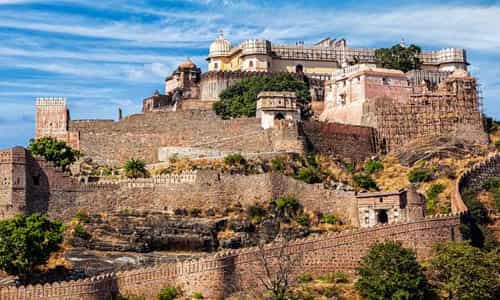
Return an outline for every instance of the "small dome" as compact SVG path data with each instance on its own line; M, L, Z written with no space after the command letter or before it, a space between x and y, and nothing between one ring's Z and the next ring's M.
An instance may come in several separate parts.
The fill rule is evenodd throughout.
M232 47L232 46L229 40L225 39L222 31L221 31L218 38L210 45L209 52L209 56L211 57L216 56L225 55L229 53Z
M196 64L195 64L189 59L187 59L187 60L183 62L180 65L179 63L179 68L184 69L192 69L197 68Z

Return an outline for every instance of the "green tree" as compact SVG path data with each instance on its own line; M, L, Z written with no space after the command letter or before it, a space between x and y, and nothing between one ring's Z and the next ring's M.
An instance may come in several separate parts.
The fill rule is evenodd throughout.
M378 65L384 68L395 69L405 72L416 69L420 69L422 63L418 56L421 52L421 48L413 44L408 47L398 44L388 48L380 48L375 51L376 60Z
M147 175L147 171L145 167L146 165L144 161L137 159L129 159L124 165L125 175L129 178L139 178L146 177Z
M355 286L362 296L369 300L404 299L428 299L431 290L413 251L403 248L400 243L392 241L388 241L383 243L374 244L367 255L363 258L361 263L357 270L360 277Z
M176 298L176 297L180 295L180 290L175 287L165 287L156 298L156 300L172 300Z
M370 190L375 190L377 189L377 185L376 183L370 175L362 173L363 174L357 174L353 176L353 180L356 186L363 189Z
M297 78L292 74L280 74L280 75L257 77L252 77L241 80L233 84L224 90L220 95L220 101L215 103L213 107L214 111L224 119L243 117L255 117L256 113L256 109L257 95L263 91L291 91L296 92L298 104L301 106L302 118L308 118L311 112L309 106L311 99L307 83Z
M31 139L28 148L32 155L42 156L48 161L54 162L55 165L60 167L65 170L68 166L74 162L81 156L80 152L73 149L64 142L51 137L43 137L35 140Z
M17 216L11 219L0 221L0 268L9 274L13 275L17 275L24 279L38 266L46 263L51 253L59 249L59 245L63 240L64 225L60 222L56 221L50 221L45 215L37 214L33 214L29 216Z
M449 243L438 245L436 249L436 256L431 260L430 271L430 278L431 282L447 294L447 299L479 300L484 299L499 299L500 293L500 254L497 250L489 252L485 252L464 242L449 242Z

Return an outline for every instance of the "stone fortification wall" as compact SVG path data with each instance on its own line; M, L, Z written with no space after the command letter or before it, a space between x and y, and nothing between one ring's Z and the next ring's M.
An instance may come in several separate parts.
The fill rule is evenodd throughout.
M495 153L490 155L486 160L475 165L471 168L462 173L458 178L456 182L456 186L454 194L452 198L452 211L458 213L467 211L467 208L461 197L461 193L464 189L469 188L473 189L480 188L485 181L490 178L495 177L500 177L500 153Z
M234 292L246 289L260 288L258 277L263 274L263 268L258 257L261 252L256 248L240 249L242 250L220 252L195 261L166 264L144 269L114 273L83 280L33 286L0 289L0 300L59 299L74 300L98 300L109 299L112 293L121 293L125 295L141 295L151 300L161 289L167 286L179 286L189 295L194 292L201 292L206 299L222 299ZM419 259L427 258L435 244L459 238L458 226L460 222L458 216L440 216L409 223L400 223L385 225L357 231L347 231L293 241L287 244L271 244L265 247L264 255L271 261L283 249L284 253L296 257L297 262L292 271L292 278L308 272L315 276L335 271L353 272L362 257L366 254L373 243L388 240L397 240L402 242L404 246L414 248Z
M23 211L25 207L26 194L24 189L26 182L26 154L24 149L20 147L16 147L11 149L0 151L0 219L10 217Z
M332 154L344 158L348 158L357 161L363 161L367 158L375 154L377 150L375 137L376 137L374 129L369 127L351 125L336 123L313 122L303 122L303 129L308 141L314 150L321 153Z
M70 126L70 131L79 133L79 150L99 163L114 165L120 165L127 160L133 158L142 159L151 164L158 161L158 148L168 146L191 147L202 147L230 151L259 152L274 151L280 141L280 137L296 142L298 138L297 128L285 128L278 133L264 130L260 127L260 120L255 118L242 118L231 120L222 120L211 111L206 111L188 110L190 111L160 112L132 115L117 122L107 121L71 121Z

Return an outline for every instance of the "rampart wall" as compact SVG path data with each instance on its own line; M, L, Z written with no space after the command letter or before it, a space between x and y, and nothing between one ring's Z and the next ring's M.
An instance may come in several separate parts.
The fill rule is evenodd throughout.
M264 271L259 256L263 253L271 263L276 260L279 252L292 256L296 262L292 271L292 278L308 272L315 276L335 271L353 272L361 259L368 251L372 243L388 240L397 240L402 242L404 246L412 248L416 251L418 259L426 259L430 254L434 244L459 239L459 216L439 216L409 223L398 223L354 231L345 231L312 238L296 240L286 244L269 244L263 252L256 248L250 248L232 251L220 252L195 261L165 264L149 268L109 274L83 280L33 286L0 289L0 300L20 300L37 299L94 300L109 299L112 293L120 293L126 295L141 295L151 300L166 286L180 286L187 295L200 291L206 299L222 299L237 291L261 288L258 276L262 276Z
M283 128L277 133L270 130L263 130L260 125L260 120L255 118L242 118L231 120L223 120L210 111L188 110L190 111L158 112L132 115L116 122L103 120L99 121L70 121L70 132L79 132L79 148L85 155L91 157L95 162L111 165L120 165L127 160L133 158L144 160L148 163L158 162L158 148L167 146L215 148L219 150L249 152L271 152L280 149L279 143L283 140L297 143L299 139L297 128Z
M315 151L322 153L337 155L339 157L352 159L354 161L363 161L371 156L376 154L377 149L375 129L369 127L359 126L337 123L331 123L310 121L302 123L303 130L308 141Z

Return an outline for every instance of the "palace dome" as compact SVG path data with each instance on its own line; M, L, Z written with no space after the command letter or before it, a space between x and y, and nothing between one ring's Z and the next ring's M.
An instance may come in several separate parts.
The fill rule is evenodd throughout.
M216 40L210 45L209 52L209 57L220 56L227 55L231 50L232 46L229 40L225 39L222 32L221 32Z

